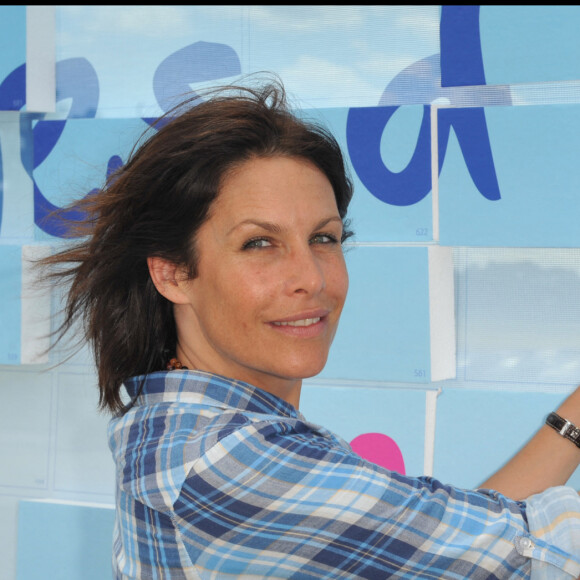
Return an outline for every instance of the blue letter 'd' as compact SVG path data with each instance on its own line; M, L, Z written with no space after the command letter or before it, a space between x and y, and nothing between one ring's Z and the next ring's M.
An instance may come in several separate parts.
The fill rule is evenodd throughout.
M412 205L422 200L431 190L431 149L430 106L425 105L417 143L413 156L403 171L397 173L390 171L382 160L380 148L382 135L389 121L400 105L349 109L347 123L347 145L353 167L361 181L374 196L385 203L397 206ZM486 85L479 32L479 6L442 6L440 30L441 61L440 78L435 87L426 86L432 100L443 97L449 98L453 104L453 88L441 88L441 82L447 87ZM481 107L447 108L439 110L438 133L439 172L443 164L450 132L453 127L472 180L479 191L487 200L497 200L501 197L494 164L484 111ZM408 101L410 101L408 87L418 83L413 73L416 67L412 65L394 78L387 87L394 95L402 87L406 87ZM433 65L433 56L423 60L427 70L437 71L438 67Z

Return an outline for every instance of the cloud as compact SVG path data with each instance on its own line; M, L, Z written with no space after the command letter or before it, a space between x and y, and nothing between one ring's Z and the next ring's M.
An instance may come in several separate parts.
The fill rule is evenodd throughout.
M319 106L334 107L358 105L363 106L363 102L369 106L377 103L382 91L380 87L374 86L359 74L355 68L341 65L324 59L309 55L301 55L291 67L283 68L278 72L290 94L296 96L300 96L300 106Z
M59 6L59 19L67 25L60 28L65 30L70 29L76 37L83 30L90 34L98 33L101 35L115 37L119 35L154 37L180 36L190 34L192 29L192 11L191 6L128 6L106 5L70 6Z
M410 10L408 9L400 12L397 21L397 26L408 31L410 34L424 36L439 35L440 17L439 10L420 10L420 6L415 6ZM428 6L429 9L433 9L433 6Z
M338 30L349 29L362 26L365 21L366 7L348 6L268 6L259 5L250 7L249 16L252 24L285 33L292 34L299 32L311 32L324 34L330 30Z
M150 84L155 68L166 56L190 43L200 40L226 43L239 52L244 73L260 70L273 70L281 76L289 90L315 106L376 106L389 82L406 67L438 51L438 6L212 6L137 6L91 5L85 6L59 6L57 11L59 59L82 55L91 61L103 83L102 101L106 103L107 93L123 101L129 72L133 89L143 93L145 100L152 98Z

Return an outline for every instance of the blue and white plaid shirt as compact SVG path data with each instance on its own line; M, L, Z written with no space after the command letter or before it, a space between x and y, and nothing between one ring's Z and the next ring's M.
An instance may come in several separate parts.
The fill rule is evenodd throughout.
M467 491L445 485L435 479L403 476L361 459L344 441L323 428L310 423L291 405L271 394L246 384L199 371L156 372L146 377L143 391L132 410L110 424L110 444L117 467L117 510L113 563L116 579L164 579L281 578L290 579L384 578L476 579L533 578L565 579L580 577L580 499L574 491L562 486L518 503L491 491ZM135 394L142 377L127 381L128 394Z

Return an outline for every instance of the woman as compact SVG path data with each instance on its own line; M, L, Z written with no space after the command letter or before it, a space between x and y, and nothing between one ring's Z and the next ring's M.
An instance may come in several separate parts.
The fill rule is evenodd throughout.
M110 444L117 467L117 510L113 563L116 579L142 578L573 578L580 575L580 501L576 492L562 486L580 462L580 448L544 426L521 453L486 484L499 491L465 491L428 478L403 477L359 458L339 437L307 421L298 410L302 379L318 374L325 363L347 292L348 281L341 245L349 235L345 214L353 192L338 144L328 132L289 113L282 87L272 84L262 88L220 92L171 115L158 132L141 146L98 194L80 204L88 214L79 232L89 235L80 243L49 259L50 264L73 264L55 276L72 280L62 334L80 317L96 355L102 407L111 411ZM577 391L557 410L568 420L580 423L580 395Z

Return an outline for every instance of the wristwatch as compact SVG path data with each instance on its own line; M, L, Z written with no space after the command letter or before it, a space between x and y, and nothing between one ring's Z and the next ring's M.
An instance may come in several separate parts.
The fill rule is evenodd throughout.
M580 448L580 429L572 423L553 412L548 415L546 419L546 424L550 426L557 431L558 431L561 436L571 441Z

